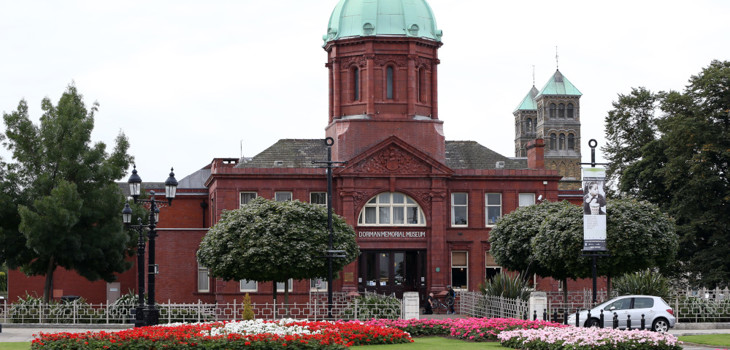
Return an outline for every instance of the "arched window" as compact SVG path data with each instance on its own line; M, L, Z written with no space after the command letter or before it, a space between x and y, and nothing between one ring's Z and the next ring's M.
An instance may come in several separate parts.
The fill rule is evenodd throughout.
M574 134L568 134L568 149L570 150L574 150L575 148L575 138Z
M375 226L379 225L388 226L425 226L426 223L423 211L417 203L410 197L404 194L395 192L388 192L379 194L368 201L363 208L359 215L358 224L365 226Z
M416 97L418 102L421 102L421 94L422 96L421 89L422 79L421 75L423 70L424 69L418 68L416 72Z
M567 106L567 118L574 118L574 107L572 103L569 103Z
M556 148L557 135L555 133L551 133L550 136L550 150L555 150Z
M353 93L353 101L357 101L360 100L360 72L358 67L354 67L352 71Z
M526 121L526 133L530 133L532 130L532 121L529 117Z
M565 118L565 105L562 103L560 103L558 107L558 117L561 118Z
M393 99L394 93L394 70L393 66L388 66L386 69L386 98L389 99Z
M565 148L565 134L561 133L559 137L559 150L564 150Z
M554 119L556 116L556 111L557 107L556 104L552 103L553 104L550 104L549 114L549 118L552 119Z

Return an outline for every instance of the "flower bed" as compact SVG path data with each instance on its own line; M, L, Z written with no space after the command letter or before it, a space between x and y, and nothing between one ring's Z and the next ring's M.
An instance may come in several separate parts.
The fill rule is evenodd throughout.
M648 331L633 330L627 331L605 328L580 328L572 327L516 330L503 332L497 336L503 346L518 349L545 350L574 349L579 350L586 349L626 349L639 350L648 349L675 350L681 349L680 343L675 336Z
M408 334L398 329L365 324L357 321L343 322L315 322L291 320L262 321L224 322L143 327L114 332L60 333L41 333L31 344L31 349L179 349L343 349L354 345L407 343L413 341Z
M365 322L372 325L398 328L414 336L424 336L435 335L450 336L459 339L471 341L495 341L501 332L518 329L540 329L548 327L568 327L561 324L539 320L532 321L528 320L497 318L455 318L457 319L431 320L388 320L378 319Z

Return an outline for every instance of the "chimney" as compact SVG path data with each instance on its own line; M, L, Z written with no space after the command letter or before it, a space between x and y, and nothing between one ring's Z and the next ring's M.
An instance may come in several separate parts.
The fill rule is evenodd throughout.
M545 166L544 161L544 149L545 145L543 139L536 139L529 142L526 146L527 152L527 156L528 168L533 169L544 169Z

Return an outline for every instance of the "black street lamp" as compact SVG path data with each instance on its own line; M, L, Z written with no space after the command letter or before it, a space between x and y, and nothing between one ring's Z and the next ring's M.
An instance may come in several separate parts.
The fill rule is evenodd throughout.
M135 320L135 327L148 326L158 324L159 316L159 311L155 305L155 276L157 273L157 266L155 263L155 248L156 226L159 220L159 211L158 203L163 204L166 202L155 200L155 191L150 191L150 199L139 199L142 181L138 174L135 166L131 175L128 181L131 195L135 202L149 203L149 223L144 225L140 216L136 225L131 225L132 219L132 210L127 202L122 212L123 220L125 226L133 228L138 231L139 237L137 254L139 303L136 309ZM149 247L148 284L149 289L147 303L147 307L144 306L144 261L145 245L143 231L148 229ZM171 169L168 179L165 181L167 204L170 205L176 194L176 189L178 184Z
M326 164L325 168L327 169L327 197L328 227L328 250L325 251L326 255L325 256L328 260L328 283L327 287L328 299L328 318L332 319L333 289L332 291L333 277L333 258L345 258L345 250L335 250L333 246L332 204L332 167L339 167L334 164L347 164L344 162L332 161L331 147L334 143L334 139L328 136L325 140L325 144L327 147L327 161L313 161L312 164Z

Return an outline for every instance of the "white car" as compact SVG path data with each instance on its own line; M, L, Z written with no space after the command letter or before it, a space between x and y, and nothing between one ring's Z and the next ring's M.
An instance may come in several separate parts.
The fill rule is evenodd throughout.
M643 295L627 295L615 298L598 305L590 310L590 320L588 317L588 310L582 310L579 314L579 320L580 324L586 327L599 326L600 322L600 314L602 309L604 316L604 328L609 328L613 327L613 319L615 313L618 319L618 328L623 329L627 328L627 320L631 319L631 329L639 329L641 325L642 314L645 320L645 327L658 332L665 332L674 327L676 319L673 313L673 309L660 297ZM568 316L568 325L576 325L576 313L574 312Z

